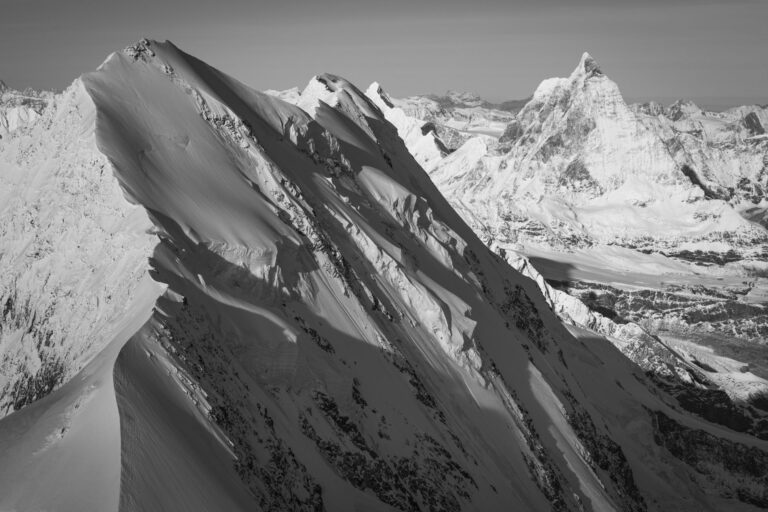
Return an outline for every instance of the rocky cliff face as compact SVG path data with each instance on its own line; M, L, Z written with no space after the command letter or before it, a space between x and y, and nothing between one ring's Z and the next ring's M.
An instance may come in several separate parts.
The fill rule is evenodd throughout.
M38 144L56 155L76 155L73 161L42 158L47 186L31 186L38 159L3 161L2 177L11 176L11 195L27 190L26 200L0 212L11 228L0 247L16 264L0 291L3 304L19 290L31 297L29 309L12 307L12 320L3 319L3 345L14 354L37 347L36 310L83 322L46 321L56 339L44 353L71 354L64 377L0 421L0 508L163 510L631 510L717 510L768 505L765 477L767 442L687 411L676 397L649 379L608 341L575 325L564 327L541 292L555 293L519 273L487 248L438 191L375 103L345 79L327 74L313 78L294 105L249 88L168 43L142 41L114 55L58 98L50 123L34 123L44 132L22 131L7 151ZM35 265L35 245L15 243L17 232L60 242L45 250L46 264ZM95 221L75 222L39 213L49 206ZM62 476L62 461L82 461ZM121 328L110 337L99 322ZM47 204L54 200L72 202L68 209ZM24 205L38 203L42 209L24 213Z

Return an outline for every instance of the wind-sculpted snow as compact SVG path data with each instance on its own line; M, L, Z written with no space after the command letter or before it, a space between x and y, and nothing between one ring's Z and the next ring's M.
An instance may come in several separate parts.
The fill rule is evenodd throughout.
M114 360L114 394L120 421L120 474L118 507L123 510L686 510L748 509L768 501L751 467L736 470L749 478L727 480L717 473L716 494L695 481L696 464L727 446L751 450L761 465L767 443L690 415L604 339L560 323L537 286L489 250L442 197L375 103L345 79L327 74L313 78L294 104L254 91L169 44L142 41L113 56L82 82L95 107L96 143L126 195L147 216L156 235L149 262L153 279L167 287L148 321L134 331ZM44 408L66 401L64 391L81 383L76 380L0 422L0 460L20 464L20 455L2 445L3 434L35 444L8 421L41 413L53 425L60 417ZM50 487L29 481L0 496L0 508L26 509ZM676 426L659 423L660 414Z

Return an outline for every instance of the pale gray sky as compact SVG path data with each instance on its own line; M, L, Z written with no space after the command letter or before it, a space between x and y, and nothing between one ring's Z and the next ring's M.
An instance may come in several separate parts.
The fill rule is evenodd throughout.
M768 102L768 1L764 0L477 0L280 0L269 2L258 0L135 0L116 2L109 0L0 0L0 78L13 87L62 88L80 74L95 68L108 54L144 36L161 40L170 39L181 48L257 88L303 87L312 75L325 71L344 76L363 88L376 79L395 96L452 89L474 91L492 100L526 98L543 78L569 75L583 51L589 51L621 88L624 95L631 98L737 98Z

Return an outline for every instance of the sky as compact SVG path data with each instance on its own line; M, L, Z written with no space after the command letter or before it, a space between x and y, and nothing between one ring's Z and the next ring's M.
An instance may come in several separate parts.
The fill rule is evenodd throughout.
M393 96L443 92L449 89L475 92L492 101L527 98L544 78L569 75L584 51L590 52L606 74L618 83L624 96L633 99L657 99L667 102L680 98L714 102L768 102L768 0L375 0L153 0L0 0L0 79L15 88L62 89L80 74L95 69L109 54L143 37L173 41L177 46L257 89L303 87L315 73L328 72L344 76L363 89L376 80Z

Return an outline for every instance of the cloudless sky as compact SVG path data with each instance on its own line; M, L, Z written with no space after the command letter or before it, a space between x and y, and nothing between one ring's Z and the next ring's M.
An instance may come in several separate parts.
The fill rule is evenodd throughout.
M394 96L443 91L450 89L472 91L494 101L528 97L543 78L569 75L583 51L589 51L608 75L618 83L624 95L631 98L725 98L768 102L768 0L429 0L164 0L0 0L0 78L12 87L63 88L82 73L96 68L111 53L143 37L173 41L177 46L258 89L304 86L312 75L326 71L344 76L363 88L376 79Z

